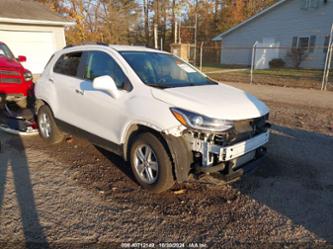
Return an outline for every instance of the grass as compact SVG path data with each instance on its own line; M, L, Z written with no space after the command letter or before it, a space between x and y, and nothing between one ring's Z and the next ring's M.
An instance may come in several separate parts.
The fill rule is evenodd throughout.
M315 78L322 77L323 73L323 70L311 69L303 69L283 68L279 68L277 69L272 69L256 70L255 69L254 74L256 74L268 75L277 76L296 77L298 78L303 77L311 77Z
M282 77L303 78L322 78L323 74L323 69L308 69L280 68L275 68L277 69L272 69L254 70L254 75L258 75L277 76ZM221 70L221 71L229 69L242 69L247 68L246 66L240 67L242 66L236 65L220 65L208 64L203 66L203 72L207 73ZM249 71L237 71L237 73L245 74L249 74ZM330 75L330 77L333 77L333 70L331 70Z
M203 72L207 72L223 70L230 69L240 69L249 68L245 66L235 65L231 65L215 64L205 64L204 66L203 64L202 70Z
M280 86L288 87L311 88L320 89L323 75L323 69L320 70L316 69L305 69L283 68L276 68L278 69L273 69L255 70L253 76L253 82L257 84L273 85ZM250 83L250 72L249 68L231 65L223 65L205 64L203 67L203 71L211 77L215 79L220 81L231 82L237 82ZM329 76L329 82L333 82L333 69L332 69ZM229 70L231 69L249 69L247 70ZM330 84L329 91L333 89Z

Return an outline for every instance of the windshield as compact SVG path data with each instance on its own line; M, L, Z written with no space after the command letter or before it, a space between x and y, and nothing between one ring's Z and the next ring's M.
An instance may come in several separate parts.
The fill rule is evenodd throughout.
M11 59L15 59L14 55L12 53L8 47L4 44L1 44L0 42L0 56L4 56L7 57Z
M128 51L124 51L120 53L145 84L155 87L163 88L176 87L191 86L211 84L216 84L210 80L195 69L191 66L173 55L154 52Z

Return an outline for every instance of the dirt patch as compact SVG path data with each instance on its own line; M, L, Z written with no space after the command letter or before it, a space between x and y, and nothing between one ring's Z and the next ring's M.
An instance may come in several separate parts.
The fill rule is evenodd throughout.
M301 105L291 105L286 103L282 103L270 101L266 101L271 110L270 117L271 122L287 127L301 129L320 133L329 135L333 135L333 109L327 108L316 107Z
M75 137L55 146L46 145L39 137L21 139L0 133L0 138L4 143L4 149L0 156L0 243L9 248L25 247L26 242L44 246L71 248L80 248L84 246L88 248L109 248L123 242L144 242L148 243L171 242L202 242L210 248L251 248L266 247L272 248L291 247L330 248L333 242L333 219L332 215L333 197L332 181L333 177L333 141L330 125L333 119L331 110L269 101L271 110L272 134L267 156L254 174L244 177L241 181L228 185L214 185L202 180L191 180L165 193L159 195L151 194L141 189L134 180L129 167L122 159L96 147L85 141Z

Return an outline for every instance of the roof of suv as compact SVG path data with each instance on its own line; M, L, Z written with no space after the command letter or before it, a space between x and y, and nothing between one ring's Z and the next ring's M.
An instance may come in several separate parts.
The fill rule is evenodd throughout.
M84 49L100 47L108 47L115 50L119 52L124 51L137 51L150 52L167 53L167 52L155 49L144 47L146 46L141 46L123 45L115 45L109 44L111 45L106 44L96 43L97 44L92 44L76 45L72 46L70 45L64 48L66 49L75 48L84 50Z
M118 51L145 51L158 52L156 51L160 52L160 50L153 49L142 46L138 46L122 45L110 45L110 47Z

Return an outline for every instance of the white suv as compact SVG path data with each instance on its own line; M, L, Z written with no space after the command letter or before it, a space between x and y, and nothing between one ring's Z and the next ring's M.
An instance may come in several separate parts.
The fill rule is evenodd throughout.
M215 82L186 62L168 53L142 47L128 46L112 46L98 44L68 47L54 54L37 83L35 87L36 103L36 110L41 137L52 144L62 141L64 132L82 136L88 139L94 144L118 154L128 161L137 180L144 188L154 192L162 192L172 187L176 181L181 182L187 180L190 174L216 173L228 179L238 177L253 166L252 162L263 155L265 151L263 145L268 142L269 134L267 121L269 110L266 105L250 94L226 85Z

